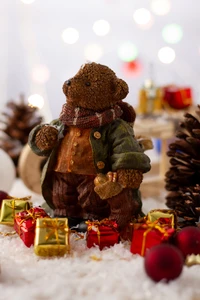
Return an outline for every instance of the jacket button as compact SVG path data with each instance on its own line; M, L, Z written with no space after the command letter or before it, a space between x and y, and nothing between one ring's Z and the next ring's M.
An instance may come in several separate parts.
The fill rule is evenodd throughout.
M99 161L98 163L97 161L97 165L98 169L103 169L105 167L105 163L103 161Z
M94 136L96 139L100 139L101 137L101 133L97 131L94 132Z

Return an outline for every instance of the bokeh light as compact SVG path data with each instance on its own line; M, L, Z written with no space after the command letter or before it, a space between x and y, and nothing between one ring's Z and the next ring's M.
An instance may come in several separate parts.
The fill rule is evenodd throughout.
M181 40L183 35L183 31L181 26L177 24L169 24L164 27L162 31L162 36L165 41L165 42L173 44L177 43Z
M32 94L34 95L30 95L28 98L28 102L31 107L38 107L40 110L44 105L44 100L42 96L38 94Z
M36 1L34 0L22 0L20 1L26 4L31 4Z
M132 43L131 42L127 42L123 44L119 47L118 51L118 55L119 57L122 61L129 62L135 60L138 55L138 50L136 46Z
M49 69L44 65L37 65L33 68L32 73L32 78L35 82L43 84L47 82L49 80L50 74Z
M101 46L97 44L90 44L86 46L84 50L84 55L86 60L95 62L99 60L102 56L103 54L103 50Z
M142 66L141 62L137 61L139 60L133 60L135 61L125 62L122 67L123 72L126 77L136 77L140 75L142 71Z
M168 47L165 47L161 48L158 52L158 56L159 60L163 63L168 64L172 63L174 61L176 54L175 56L175 52L172 48Z
M100 36L104 36L108 34L110 30L110 26L109 22L108 22L105 20L99 20L95 22L93 26L93 31L94 31L96 35Z
M162 15L160 16L168 14L171 8L171 4L169 0L151 0L151 9L153 13L157 15Z
M63 31L62 36L62 38L65 43L69 44L73 44L77 42L79 38L79 32L74 28L67 28Z
M141 9L138 9L134 12L133 17L134 20L137 25L142 29L147 29L151 27L153 23L153 19L151 14L148 9L143 8L139 8Z

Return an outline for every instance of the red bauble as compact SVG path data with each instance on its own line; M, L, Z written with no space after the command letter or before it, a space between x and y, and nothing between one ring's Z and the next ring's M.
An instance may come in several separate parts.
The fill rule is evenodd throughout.
M9 195L5 192L0 190L0 206L1 208L2 201L5 199L9 198Z
M184 260L183 256L178 248L172 245L166 244L161 244L155 246L148 250L145 257L145 261L144 263L146 272L150 278L157 282L164 279L168 281L177 278L181 273L183 268Z
M183 254L186 259L187 254L188 255L195 254L200 254L200 229L196 227L189 226L184 228L176 234L175 239L175 244L180 250Z

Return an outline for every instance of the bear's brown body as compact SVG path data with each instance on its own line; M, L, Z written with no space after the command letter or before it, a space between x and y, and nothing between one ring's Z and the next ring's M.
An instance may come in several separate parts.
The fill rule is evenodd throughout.
M141 204L138 189L143 178L142 174L150 169L150 160L145 154L134 136L133 130L129 123L134 122L135 114L131 106L121 101L128 94L128 85L122 80L117 78L114 72L106 66L94 63L90 63L83 66L75 76L64 83L63 90L68 100L64 105L59 119L48 125L37 126L30 134L29 143L35 153L48 156L49 158L42 175L42 187L43 195L48 204L54 209L56 215L78 218L91 219L102 219L107 217L117 220L120 228L124 228L130 220L141 212Z

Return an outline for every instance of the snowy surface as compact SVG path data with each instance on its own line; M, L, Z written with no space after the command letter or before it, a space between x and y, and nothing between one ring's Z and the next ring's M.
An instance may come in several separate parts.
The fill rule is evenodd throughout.
M10 237L0 237L0 263L1 267L0 282L0 299L7 300L15 299L24 300L75 300L79 299L96 300L169 300L200 300L200 286L199 282L200 272L200 266L184 267L182 274L179 278L167 284L165 282L155 283L146 275L143 265L145 260L138 255L132 255L129 250L130 246L128 243L118 244L111 248L101 251L97 248L87 249L85 240L76 240L74 236L71 236L71 255L61 258L40 258L35 255L32 248L27 248L17 235ZM18 180L11 190L13 196L25 196L31 194ZM145 211L158 207L164 207L163 204L157 203L155 199L147 199L143 202ZM43 201L39 195L33 195L33 200L36 205ZM0 225L0 231L9 231L9 227Z

